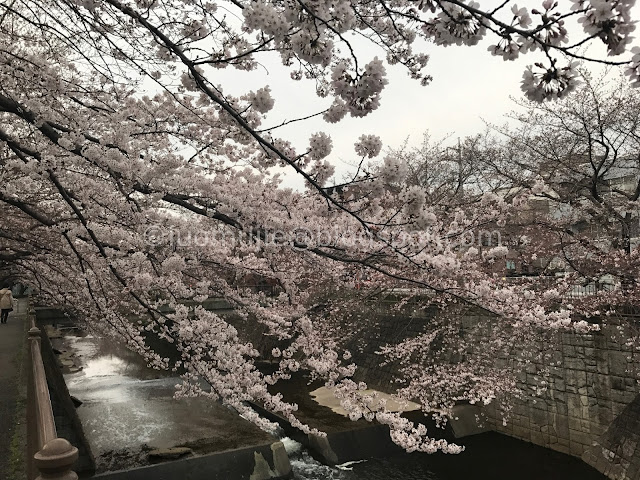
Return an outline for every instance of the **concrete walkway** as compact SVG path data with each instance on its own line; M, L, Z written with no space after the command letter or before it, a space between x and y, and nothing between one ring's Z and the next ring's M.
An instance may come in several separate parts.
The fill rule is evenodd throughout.
M19 394L18 382L20 381L21 367L25 358L26 339L27 299L17 299L14 311L10 313L7 324L0 324L0 479L11 479L10 465L12 456L11 445L16 424L16 411ZM20 423L24 423L24 419L20 419Z

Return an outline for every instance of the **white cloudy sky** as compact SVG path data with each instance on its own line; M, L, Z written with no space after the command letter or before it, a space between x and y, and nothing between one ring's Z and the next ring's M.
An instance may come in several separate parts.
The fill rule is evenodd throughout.
M436 139L450 135L451 144L458 138L484 131L486 122L500 124L508 121L506 115L516 107L510 97L522 97L520 86L521 77L526 66L542 59L539 51L512 62L490 55L486 48L496 41L489 36L476 47L440 47L424 43L423 48L431 57L427 69L434 78L431 84L425 87L407 77L405 70L398 66L386 67L389 83L384 91L379 109L363 119L347 118L335 125L325 123L320 117L282 128L276 136L291 140L299 151L304 151L311 133L323 131L332 136L334 148L330 158L336 168L338 181L358 159L352 145L362 133L375 134L381 137L386 147L398 147L408 138L410 144L418 146L426 130ZM277 102L264 125L270 125L315 113L329 107L330 100L316 97L313 83L307 81L295 82L289 79L289 71L280 65L278 57L274 55L271 60L267 59L262 68L250 73L226 71L215 72L227 93L240 94L269 85ZM361 44L359 61L363 64L376 55L385 56L368 45ZM286 183L292 186L302 186L301 180L287 176ZM594 55L603 55L604 47L598 45L587 53ZM569 24L569 30L575 40L582 31ZM541 1L526 0L521 4L533 7L540 5ZM568 10L570 1L560 0L559 4Z

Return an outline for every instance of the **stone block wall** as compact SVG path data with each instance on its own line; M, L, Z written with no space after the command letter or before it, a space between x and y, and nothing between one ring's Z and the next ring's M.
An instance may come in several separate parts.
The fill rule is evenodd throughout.
M640 478L640 396L637 396L610 425L604 433L582 456L585 461L610 478L618 480L636 480Z
M640 480L640 353L634 345L626 343L632 333L621 325L633 324L633 319L626 318L623 323L610 318L600 331L587 334L569 333L541 334L539 341L528 344L529 352L514 352L521 363L525 357L531 359L517 375L517 383L520 393L507 399L511 409L503 423L504 414L493 403L484 409L481 421L497 432L581 458L604 473L610 478ZM406 309L399 312L380 311L369 314L369 320L356 339L350 341L354 358L359 367L356 377L381 390L393 391L391 384L397 373L397 364L380 365L381 357L375 353L382 346L395 343L422 333L426 324L435 313L435 309L416 312ZM469 309L458 319L466 335L476 335L479 347L493 322L490 315L478 309ZM503 368L513 368L514 358L502 358L495 360Z
M558 336L558 341L544 347L540 361L533 363L518 375L518 385L524 393L522 398L512 399L513 407L510 417L504 425L500 414L490 407L487 411L495 430L539 445L576 456L581 456L597 442L615 418L619 416L640 392L637 376L638 354L622 341L617 339L619 333L615 324L603 328L601 332L589 334L564 333Z
M382 357L377 353L384 346L401 342L409 338L414 338L424 332L426 323L435 315L437 310L431 307L424 310L414 310L413 305L408 305L399 311L393 311L383 304L375 309L368 311L365 317L360 320L361 329L352 336L345 346L352 354L353 360L358 366L355 377L357 381L364 381L371 387L386 391L393 389L393 383L397 375L398 363L392 362L381 366Z

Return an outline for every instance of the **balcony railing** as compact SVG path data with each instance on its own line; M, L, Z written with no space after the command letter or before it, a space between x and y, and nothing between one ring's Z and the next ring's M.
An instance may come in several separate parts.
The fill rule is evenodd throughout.
M65 439L58 438L48 386L41 351L41 331L37 328L35 320L35 312L30 300L28 311L28 320L30 324L30 329L28 334L29 344L30 367L29 371L27 413L29 432L29 448L28 475L30 480L77 480L77 474L71 470L78 457L78 450Z

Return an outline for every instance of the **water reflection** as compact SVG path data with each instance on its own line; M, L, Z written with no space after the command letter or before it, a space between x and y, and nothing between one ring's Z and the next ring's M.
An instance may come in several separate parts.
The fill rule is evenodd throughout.
M290 454L295 480L499 480L606 480L606 477L577 458L572 457L492 432L478 435L464 439L468 449L460 455L428 454L417 453L407 454L397 454L382 458L373 458L361 463L349 463L336 467L330 467L320 464L294 442L284 438L285 447Z
M271 438L221 405L201 398L179 400L173 399L174 386L180 379L147 368L143 360L116 342L95 337L68 335L57 348L73 351L76 355L75 360L83 370L65 376L70 393L84 402L77 410L99 467L103 471L135 466L146 460L143 456L133 456L134 463L110 462L99 459L114 458L113 452L139 451L143 445L159 448L181 445L198 446L204 453L270 442ZM405 454L370 459L362 463L345 464L340 468L323 465L315 460L296 442L285 438L283 442L290 455L295 480L573 480L604 480L605 477L578 459L497 434L488 433L462 439L468 450L457 456L416 454Z
M165 448L180 445L187 445L203 452L221 450L274 441L271 437L223 406L204 398L174 399L175 386L181 380L165 372L151 370L139 356L113 341L96 337L68 334L57 348L75 353L74 362L82 370L64 375L70 394L80 399L83 403L77 410L87 438L98 464L99 470L109 470L130 467L129 461L137 464L147 461L146 455L135 454L153 448ZM115 455L119 461L112 462Z

